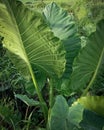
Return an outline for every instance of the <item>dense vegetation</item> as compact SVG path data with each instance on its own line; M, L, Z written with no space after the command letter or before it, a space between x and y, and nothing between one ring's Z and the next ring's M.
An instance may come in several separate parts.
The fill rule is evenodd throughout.
M64 0L64 2L60 0L55 0L55 2L42 0L0 0L0 130L104 130L104 59L104 0Z

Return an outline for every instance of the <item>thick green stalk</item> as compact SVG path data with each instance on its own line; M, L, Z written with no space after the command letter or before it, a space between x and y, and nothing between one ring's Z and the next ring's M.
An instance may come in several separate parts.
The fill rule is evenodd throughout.
M40 102L41 103L41 107L44 115L45 121L47 121L48 111L48 109L46 103L43 98L38 86L35 76L33 73L33 72L30 64L29 67L30 72L33 82L35 88Z

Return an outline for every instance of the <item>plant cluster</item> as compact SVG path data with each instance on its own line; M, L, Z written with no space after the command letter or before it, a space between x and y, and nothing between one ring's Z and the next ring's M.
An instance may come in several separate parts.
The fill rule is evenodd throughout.
M104 128L104 55L104 36L103 38L104 28L103 9L97 8L100 13L100 17L97 13L95 6L100 7L103 1L97 2L96 6L94 1L87 1L78 0L68 2L67 0L65 2L59 1L53 2L30 0L32 1L24 0L0 0L0 73L0 129L3 130L103 130ZM96 17L96 21L92 20L92 16ZM91 31L89 28L89 23L92 29ZM90 12L91 17L88 16ZM82 29L82 34L80 29Z

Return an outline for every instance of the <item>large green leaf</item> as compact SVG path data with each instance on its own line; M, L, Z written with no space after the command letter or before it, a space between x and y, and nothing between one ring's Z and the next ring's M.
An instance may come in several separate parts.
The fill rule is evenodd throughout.
M92 111L87 110L89 109L85 109L83 105L79 104L80 103L76 101L76 102L73 103L71 107L69 107L68 120L73 124L79 127L80 129L80 127L85 130L102 130L102 129L104 125L104 118L101 116L100 116L94 112Z
M46 20L48 23L51 29L55 36L62 40L62 42L65 48L67 53L66 54L67 63L66 64L66 68L65 72L64 77L69 79L69 75L71 74L72 70L72 66L73 60L76 56L79 50L80 46L80 40L78 36L77 29L75 24L74 17L72 13L68 13L68 12L64 10L55 3L54 2L52 3L47 5L44 10L44 13Z
M12 58L12 59L17 67L26 75L29 73L28 71L31 67L32 66L46 72L50 75L57 74L55 75L61 76L64 70L65 62L65 60L63 48L59 39L53 36L53 35L49 28L48 28L43 20L43 19L42 15L34 11L32 11L27 8L20 2L16 2L16 0L12 1L13 0L0 0L0 35L4 37L3 43L6 49L7 48L8 49Z
M68 130L67 126L66 122L67 124L66 120L68 112L68 105L65 99L60 95L56 97L56 100L54 105L52 109L50 111L49 120L48 124L49 122L49 129L52 130L59 130L57 129L62 130Z
M48 123L49 127L48 130L79 130L75 125L71 123L72 118L71 121L68 117L69 113L69 107L64 97L60 95L59 94L56 98L55 103L52 109L50 110Z
M100 116L94 112L87 109L81 104L80 105L79 101L75 101L71 106L72 107L69 107L64 97L60 95L59 94L56 98L55 103L53 107L50 111L49 114L49 118L48 123L49 127L48 130L59 130L57 129L62 130L101 130L103 128L104 124L104 118L101 116Z
M103 20L97 25L96 32L92 34L91 35L88 39L88 42L86 46L80 52L78 57L74 63L74 68L73 66L74 73L73 71L72 76L70 86L72 90L83 90L81 89L86 88L84 93L85 95L88 90L88 89L92 87L96 81L96 85L98 86L102 84L104 89L103 81L104 83L104 77L102 75L104 72L103 65L104 67L104 35L103 37L104 31L104 20ZM100 83L101 84L97 84L97 78L99 77L102 79Z
M102 116L104 116L104 96L85 96L87 97L82 97L78 99L78 102L83 105L86 109L93 111Z
M80 125L83 129L84 127L84 130L103 130L104 122L104 118L103 118L95 113L88 110L84 110L83 115L83 119L80 123Z
M77 33L77 26L76 28L74 17L72 13L69 13L60 7L55 3L54 2L52 3L47 5L44 10L44 15L47 22L50 27L50 28L53 32L55 36L59 38L62 42L65 48L66 52L66 57L67 61L66 62L65 71L62 77L59 81L57 80L55 84L56 87L59 92L60 90L62 94L69 95L69 85L68 87L69 78L72 72L72 66L74 58L76 57L79 51L80 47L80 40ZM57 82L57 86L56 84Z

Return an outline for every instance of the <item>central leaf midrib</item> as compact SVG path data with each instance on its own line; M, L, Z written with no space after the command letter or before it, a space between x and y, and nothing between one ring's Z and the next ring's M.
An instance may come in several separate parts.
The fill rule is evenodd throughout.
M5 1L7 4L6 5L8 4L8 9L10 9L10 15L13 22L16 26L16 30L18 34L19 37L17 38L19 38L21 43L20 44L21 47L25 58L27 60L25 61L27 65L32 78L34 84L37 91L39 92L37 82L36 84L35 75L33 73L32 67L30 62L29 61L28 57L26 53L26 51L23 44L22 38L20 34L20 33L17 22L16 21L14 14L8 1L7 2L6 1L6 0ZM41 97L40 94L39 96Z
M101 54L99 58L98 65L97 63L96 69L91 79L84 92L82 95L83 96L85 96L86 92L88 91L91 86L92 88L93 83L95 80L101 66L101 63L104 56L104 46L101 53Z
M16 21L14 14L8 1L5 0L5 4L7 5L8 3L8 9L10 9L10 12L9 10L11 18L13 22L16 26L16 30L18 34L18 36L20 40L21 43L20 44L23 51L24 57L25 55L26 61L24 62L26 62L31 76L33 83L37 93L41 104L41 108L42 108L45 120L47 120L48 110L47 106L40 92L36 79L34 74L33 71L31 64L29 61L28 57L26 53L26 51L23 44L22 37L21 37L17 22Z

